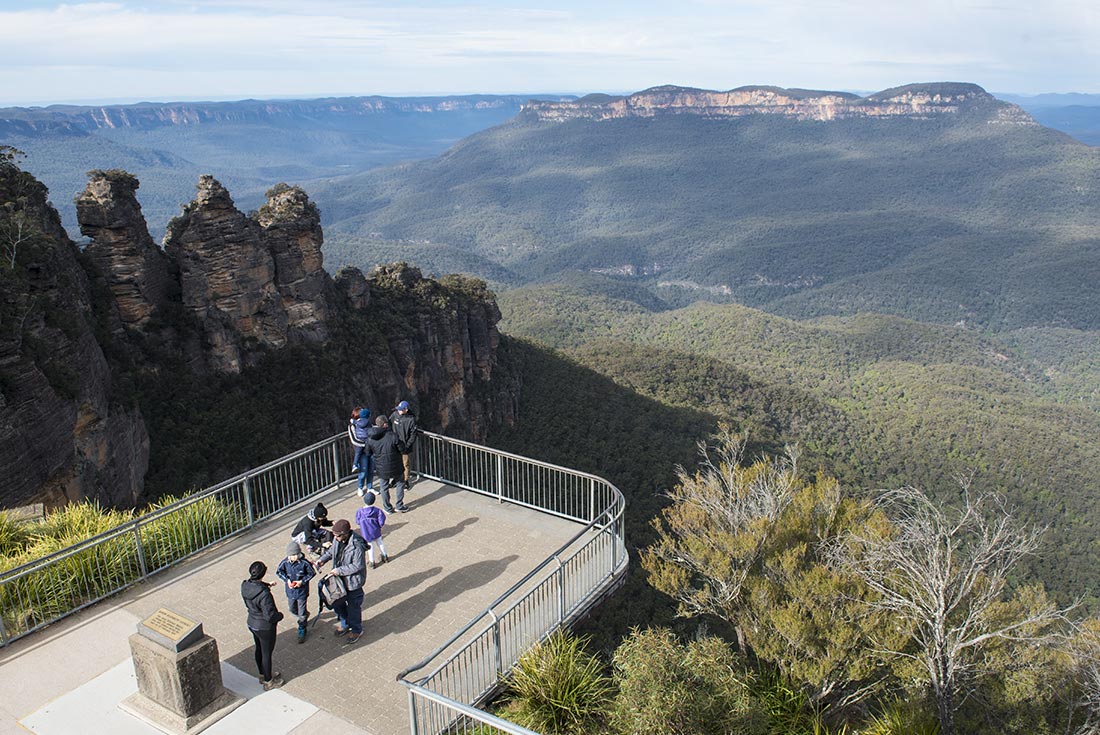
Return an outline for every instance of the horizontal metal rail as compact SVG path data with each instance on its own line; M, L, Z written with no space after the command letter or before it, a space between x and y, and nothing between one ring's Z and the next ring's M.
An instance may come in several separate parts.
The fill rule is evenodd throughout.
M118 592L213 545L250 528L254 524L313 495L331 489L351 473L351 448L342 433L151 511L100 534L0 573L0 646L16 640Z
M415 735L460 732L483 732L485 726L509 733L530 732L513 724L502 728L500 719L475 708L495 692L502 678L531 647L557 629L584 615L625 572L627 561L623 531L624 498L617 488L600 477L457 440L424 433L416 448L420 475L582 524L577 533L426 658L401 672L397 678L409 689L410 731ZM428 673L411 682L407 677L425 669Z

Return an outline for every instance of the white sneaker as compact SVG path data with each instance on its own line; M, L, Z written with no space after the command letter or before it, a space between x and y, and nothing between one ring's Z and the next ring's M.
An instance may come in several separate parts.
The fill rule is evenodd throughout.
M364 488L358 488L357 491L357 495L361 497L363 496L364 492Z

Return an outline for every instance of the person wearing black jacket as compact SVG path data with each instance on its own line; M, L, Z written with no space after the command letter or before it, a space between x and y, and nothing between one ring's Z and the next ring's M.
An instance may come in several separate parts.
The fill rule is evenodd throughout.
M389 513L398 512L404 513L410 509L404 504L405 483L404 478L404 468L397 435L389 428L387 420L382 414L376 418L375 426L368 432L368 448L374 459L376 475L380 478L380 491L385 511ZM390 485L395 485L396 507L391 505L389 491Z
M402 457L404 469L404 479L407 487L410 483L411 477L411 459L417 436L418 428L416 418L410 411L410 407L407 401L402 400L395 408L389 419L392 430L398 438L398 447Z
M255 647L255 658L261 682L266 691L282 686L284 682L279 672L272 672L272 655L276 639L276 625L284 616L276 607L271 590L271 584L262 580L268 569L262 561L254 561L249 568L249 578L241 583L241 593L248 613L247 624L254 637Z

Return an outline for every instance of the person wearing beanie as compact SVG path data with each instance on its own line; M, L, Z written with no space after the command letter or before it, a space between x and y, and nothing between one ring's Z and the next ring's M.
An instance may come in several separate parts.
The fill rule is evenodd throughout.
M362 605L364 597L363 587L366 575L366 543L361 536L352 532L350 522L345 519L338 519L333 526L334 539L332 545L315 564L318 572L326 561L332 560L333 568L322 575L322 579L335 575L342 577L347 591L346 596L334 602L332 607L339 621L335 629L336 636L347 635L346 643L353 644L359 640L362 634Z
M297 616L298 628L298 643L303 643L306 637L309 614L308 608L309 582L315 575L314 568L304 557L297 542L291 540L286 549L286 557L277 568L276 576L284 580L289 612Z
M265 691L282 686L284 682L280 674L272 671L272 656L276 638L276 625L284 616L276 607L270 588L273 584L262 581L268 567L261 561L254 561L249 568L249 578L241 583L241 592L248 615L247 626L253 635L255 647L254 654L260 679Z
M334 524L329 520L327 508L319 501L314 508L308 512L306 516L300 520L292 531L292 540L299 544L302 553L312 552L315 556L321 554L323 550L331 545L332 539L332 533L326 529Z
M374 506L376 495L369 491L363 497L364 505L357 510L355 519L360 529L362 537L367 543L368 561L372 568L377 568L378 563L386 563L388 559L381 536L382 528L386 520L386 515L381 509ZM380 561L376 563L375 558L375 546L380 554Z
M366 449L368 434L371 424L371 413L369 408L357 407L352 412L348 427L348 436L351 443L354 448L353 467L357 472L357 495L362 496L365 489L370 489L373 484L373 459Z
M403 400L398 403L389 419L390 426L397 438L397 445L402 458L405 485L407 489L411 482L411 471L412 457L419 429L415 415L411 413L409 403Z

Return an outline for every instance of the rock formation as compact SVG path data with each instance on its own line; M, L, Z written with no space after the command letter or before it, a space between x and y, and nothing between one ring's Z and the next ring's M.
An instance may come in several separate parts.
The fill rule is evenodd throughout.
M83 255L68 238L40 183L7 161L0 161L0 236L17 215L35 235L20 251L16 268L0 269L0 507L45 501L49 506L87 497L123 508L141 502L150 456L179 457L156 449L189 441L178 429L185 423L201 438L204 432L189 400L207 384L216 384L213 419L236 426L233 417L246 416L257 395L246 390L259 370L294 383L259 398L277 404L289 390L318 410L278 425L246 428L273 437L265 446L299 446L341 429L355 401L386 411L401 399L412 401L425 427L472 439L484 437L491 425L516 419L516 381L500 378L497 363L499 309L483 281L453 276L435 282L404 263L378 268L365 278L356 268L342 268L334 280L323 269L318 211L301 189L281 184L270 190L266 204L251 217L237 210L227 190L209 175L200 179L196 197L169 226L163 252L151 241L136 198L137 179L122 171L94 172L77 202L81 231L91 239ZM246 457L211 459L221 473L230 474L275 458L253 452ZM297 359L329 369L325 375L300 374ZM191 480L179 480L169 491L187 491Z
M136 198L137 179L124 171L91 171L88 186L75 200L81 232L92 240L84 251L103 273L115 297L121 322L127 327L138 328L144 326L157 308L164 306L169 298L171 278L168 259L150 236Z
M249 361L245 339L266 347L280 348L287 344L288 317L275 283L275 259L262 241L262 228L236 209L227 190L211 176L203 176L199 182L197 196L169 226L165 239L165 250L179 268L182 303L201 324L211 365L218 370L237 372Z
M883 91L862 98L851 93L777 88L768 86L748 86L722 92L670 86L655 87L627 96L590 95L575 101L531 102L524 106L523 114L545 121L562 122L575 119L607 120L631 117L651 117L661 114L688 114L709 117L738 117L761 114L777 115L794 119L822 121L855 118L890 118L897 117L926 118L978 110L994 112L989 122L1036 125L1034 121L1017 106L998 101L977 85L958 83L908 85Z
M11 163L0 163L0 234L19 221L34 235L22 243L12 268L9 260L0 270L0 503L7 507L42 501L50 505L87 498L111 505L132 505L140 493L149 455L149 441L141 412L113 398L114 384L108 363L90 322L95 308L90 282L76 248L61 227L57 213L46 199L46 188Z

